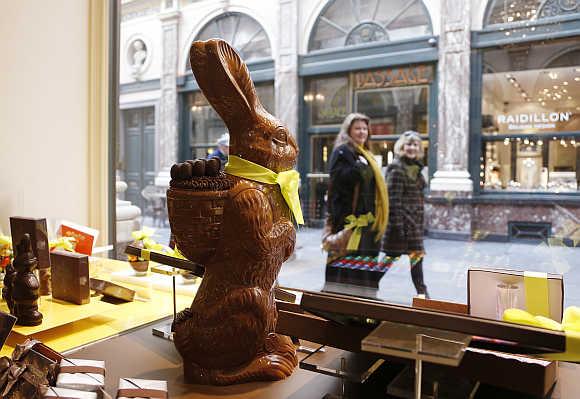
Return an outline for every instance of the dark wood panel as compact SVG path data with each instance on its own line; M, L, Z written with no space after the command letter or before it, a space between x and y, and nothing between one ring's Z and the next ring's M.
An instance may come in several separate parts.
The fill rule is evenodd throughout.
M338 295L306 292L302 295L301 306L305 310L314 314L322 314L326 317L330 314L353 316L363 319L367 318L441 329L451 331L514 342L524 352L528 349L532 352L536 351L549 352L565 352L566 345L565 334L561 332L548 330L469 316L434 311L387 304L376 301L360 299L354 299Z

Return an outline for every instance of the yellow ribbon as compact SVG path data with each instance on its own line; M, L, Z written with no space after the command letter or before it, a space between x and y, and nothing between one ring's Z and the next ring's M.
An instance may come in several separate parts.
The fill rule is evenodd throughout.
M526 310L532 314L539 316L548 317L550 316L549 301L548 282L547 273L531 272L524 272L524 280L526 304Z
M347 244L347 251L356 251L359 247L362 234L362 228L365 227L374 222L375 218L371 212L367 213L358 217L352 214L346 217L346 223L344 227L345 230L354 229L349 240Z
M566 351L561 353L553 353L537 355L543 358L550 360L555 360L576 362L580 362L580 307L572 306L566 309L563 316L562 323L559 323L546 317L540 316L535 316L530 313L520 309L508 309L504 312L503 319L504 321L536 327L559 331L564 331L566 338Z
M75 252L76 244L76 240L75 238L71 236L66 236L68 237L59 237L58 239L50 241L49 244L49 248L52 252L53 249L61 249L70 252Z
M276 173L269 169L257 164L234 155L230 155L224 171L228 174L267 184L279 184L281 192L285 200L295 219L298 224L304 224L304 222L298 194L299 174L296 170L290 170Z
M358 146L357 149L364 157L368 162L372 169L375 181L375 214L376 216L372 228L376 232L375 237L375 241L379 241L385 232L387 227L389 214L389 201L387 187L379 165L377 163L373 154L365 149L363 146Z

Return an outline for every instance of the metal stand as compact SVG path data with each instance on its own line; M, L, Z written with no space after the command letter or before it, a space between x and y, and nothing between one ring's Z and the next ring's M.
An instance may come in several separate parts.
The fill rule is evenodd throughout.
M340 378L340 392L337 394L326 394L322 399L347 399L346 386L348 382L361 384L365 383L374 372L384 363L384 359L377 359L377 355L368 354L354 353L330 347L320 346L301 361L299 365L302 369Z
M471 336L447 331L389 322L383 322L377 328L362 341L361 347L365 351L410 359L414 360L414 371L413 382L409 380L409 369L405 370L389 384L387 392L394 396L417 399L428 398L436 399L451 398L468 398L474 395L479 385L466 381L458 381L444 386L449 389L442 395L442 380L444 376L430 375L425 382L423 362L439 365L443 365L457 367L461 361L467 347L471 340ZM431 384L431 391L427 393L422 391L426 382Z
M173 333L171 330L172 321L168 323L158 327L154 327L152 330L152 334L161 338L171 341L173 341ZM172 286L173 308L173 320L175 320L177 312L176 307L176 279L175 268L172 275Z

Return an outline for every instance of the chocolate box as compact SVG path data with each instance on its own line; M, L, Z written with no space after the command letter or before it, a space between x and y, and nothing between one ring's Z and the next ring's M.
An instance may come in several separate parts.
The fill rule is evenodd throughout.
M115 299L129 302L134 300L135 295L135 291L120 285L116 284L112 282L93 278L90 278L90 288L106 297L114 298Z
M147 380L131 378L120 378L117 394L117 399L141 398L160 399L165 399L169 397L167 391L167 381L159 380Z
M54 387L47 387L45 392L42 398L49 399L65 398L84 399L98 399L97 393L70 389Z
M71 302L80 305L86 304L90 302L89 265L88 256L71 252L59 251L52 251L51 256L52 286L52 294L53 298Z
M63 358L60 363L60 372L56 381L56 386L60 388L64 388L95 392L104 387L105 369L105 362L96 360L75 359Z

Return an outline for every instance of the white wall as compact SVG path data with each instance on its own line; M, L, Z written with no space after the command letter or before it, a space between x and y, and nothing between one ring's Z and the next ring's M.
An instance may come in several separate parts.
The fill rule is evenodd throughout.
M28 0L4 2L0 14L0 52L2 59L0 70L0 195L0 229L7 234L9 230L9 216L15 215L67 219L84 224L88 222L88 64L89 0L57 0L48 2Z

